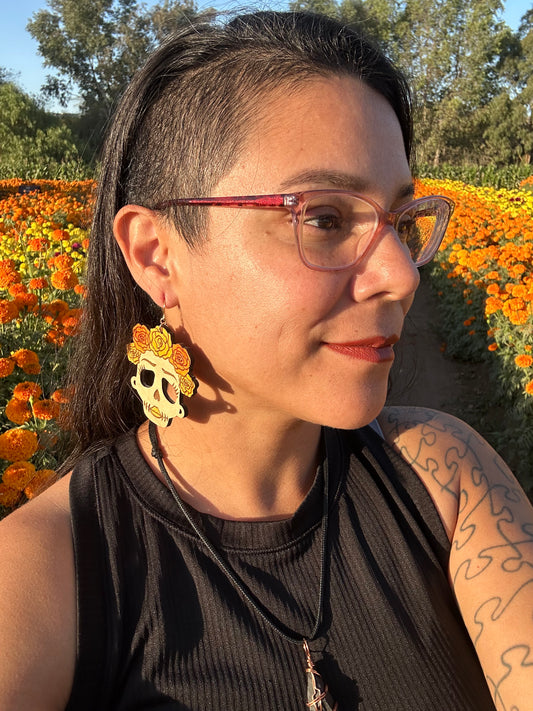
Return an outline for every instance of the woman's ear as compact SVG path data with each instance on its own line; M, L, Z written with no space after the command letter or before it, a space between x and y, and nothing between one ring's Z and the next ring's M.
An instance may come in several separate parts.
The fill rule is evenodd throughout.
M168 258L169 229L157 213L143 206L128 204L120 209L115 217L113 229L115 237L130 271L137 284L151 297L154 302L163 307L169 308L179 303L175 286L176 281L172 273L171 262Z

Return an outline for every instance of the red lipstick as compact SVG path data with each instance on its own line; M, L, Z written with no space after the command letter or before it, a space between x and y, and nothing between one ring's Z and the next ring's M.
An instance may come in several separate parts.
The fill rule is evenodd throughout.
M376 363L386 362L394 360L393 344L398 341L398 337L394 335L390 337L373 337L363 340L343 343L325 342L324 344L330 349L340 354L360 360Z

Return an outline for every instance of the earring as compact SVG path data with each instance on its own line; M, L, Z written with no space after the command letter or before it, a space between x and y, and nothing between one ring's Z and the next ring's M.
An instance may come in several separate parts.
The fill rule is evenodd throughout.
M192 397L198 386L198 382L191 373L192 361L186 347L173 343L163 314L159 325L150 329L141 324L136 324L133 329L133 342L127 346L127 358L138 367L136 375L131 378L131 385L141 399L145 416L157 425L165 427L169 425L174 417L183 418L187 416L187 409L180 401L180 396Z

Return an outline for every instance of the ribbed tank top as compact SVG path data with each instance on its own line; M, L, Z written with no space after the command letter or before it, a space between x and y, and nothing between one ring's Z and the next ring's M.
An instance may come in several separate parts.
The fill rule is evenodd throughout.
M306 698L305 660L301 646L288 642L266 625L220 570L179 511L169 491L151 471L138 448L134 433L128 433L106 448L82 460L71 477L71 500L78 596L78 659L68 711L140 710L209 711L304 711ZM330 484L329 540L323 625L317 638L309 643L314 661L342 711L489 711L494 709L483 674L446 577L450 545L437 512L423 484L410 466L369 427L352 432L324 429ZM241 522L224 520L189 509L192 516L255 595L286 629L304 637L312 630L319 591L323 479L321 466L310 492L292 518L273 522Z

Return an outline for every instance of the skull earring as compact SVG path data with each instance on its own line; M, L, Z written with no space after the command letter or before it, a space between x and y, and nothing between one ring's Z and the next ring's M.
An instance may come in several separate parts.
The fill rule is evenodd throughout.
M191 398L199 384L190 372L191 360L189 353L183 346L172 343L170 334L162 323L158 326L150 329L138 323L133 330L133 342L128 345L127 352L128 359L137 366L136 375L131 378L131 385L142 401L144 413L149 420L160 426L168 426L174 417L184 418L187 414L186 408L180 401L181 394Z

